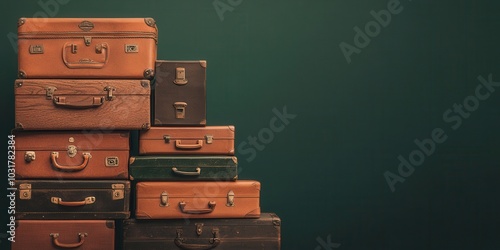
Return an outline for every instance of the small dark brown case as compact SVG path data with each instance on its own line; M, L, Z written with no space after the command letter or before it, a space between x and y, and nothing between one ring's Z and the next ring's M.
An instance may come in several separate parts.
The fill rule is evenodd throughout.
M207 64L205 60L197 61L170 61L158 60L156 63L156 75L154 87L153 126L166 126L170 125L183 126L206 126L206 68Z

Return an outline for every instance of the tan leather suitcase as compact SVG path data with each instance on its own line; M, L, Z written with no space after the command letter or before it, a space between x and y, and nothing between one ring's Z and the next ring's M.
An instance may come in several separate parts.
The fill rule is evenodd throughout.
M95 130L99 131L110 130L130 130L147 129L150 125L150 85L149 80L94 80L52 79L27 79L15 81L15 116L16 128L28 130Z
M11 250L26 250L30 249L51 250L69 249L102 250L115 250L115 222L112 220L18 220L15 232L15 242L12 243Z
M155 22L152 18L21 18L18 22L18 46L19 78L85 78L108 79L112 78L129 79L151 79L154 74L154 69L157 51L157 28Z
M216 182L139 182L136 186L136 209L135 214L137 219L171 219L194 218L258 218L260 215L260 207L259 203L260 191L260 183L256 181L246 180L238 181Z
M234 136L235 130L234 126L208 126L206 127L152 127L146 131L142 131L139 137L139 154L146 155L182 154L183 155L189 154L204 155L234 155Z
M15 162L17 179L128 179L129 139L129 132L93 132L71 131L31 132L19 131L15 133L16 147L16 155Z
M154 95L153 116L153 126L206 126L206 68L207 64L205 60L197 61L173 61L157 60L156 65L156 70L155 81L153 95Z

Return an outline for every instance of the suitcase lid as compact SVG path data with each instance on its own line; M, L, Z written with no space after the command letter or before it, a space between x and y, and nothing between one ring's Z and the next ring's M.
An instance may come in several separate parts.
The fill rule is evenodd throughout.
M68 151L71 145L77 150L95 151L100 150L112 151L129 150L129 132L127 131L120 132L98 131L93 132L81 131L57 131L45 132L23 131L14 131L16 146L17 151Z
M147 80L98 80L90 79L86 80L64 79L45 79L41 80L19 79L15 83L15 95L43 96L50 100L57 96L66 95L71 95L86 96L93 95L96 97L104 97L108 100L112 100L115 96L132 95L150 95L150 82Z
M207 140L209 135L212 140L234 140L235 127L231 125L226 126L217 126L195 127L152 127L148 130L141 132L139 140L176 140L183 139L190 140L188 139L199 140Z
M15 180L16 186L19 186L19 190L29 187L30 190L37 190L48 189L52 191L57 191L63 189L80 190L105 189L109 190L118 189L130 189L130 182L122 180L112 180L114 181L106 180L67 180L69 181L63 180Z
M137 199L160 199L162 193L167 193L169 198L191 198L195 197L203 198L201 197L216 198L227 198L230 191L234 192L234 199L243 198L259 198L261 186L260 182L251 180L239 180L237 181L215 182L206 181L208 182L140 182L136 184Z
M20 18L18 21L18 35L21 37L26 34L47 35L61 35L65 36L72 35L101 34L112 35L116 37L123 35L142 33L156 39L157 35L157 28L155 20L152 18Z

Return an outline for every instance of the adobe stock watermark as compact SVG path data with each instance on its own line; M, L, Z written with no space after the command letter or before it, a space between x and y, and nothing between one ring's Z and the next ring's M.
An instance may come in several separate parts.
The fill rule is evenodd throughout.
M448 135L444 129L437 127L432 130L430 134L430 138L426 138L422 140L417 139L413 140L417 148L411 152L407 158L400 155L397 158L399 162L397 174L389 171L386 171L383 175L392 193L396 191L395 185L398 183L402 183L414 173L416 167L420 166L425 162L426 158L435 153L437 145L444 143L448 139ZM478 76L478 80L480 83L476 86L474 94L466 97L461 104L454 103L452 108L445 110L442 116L444 122L450 124L450 128L454 131L460 128L465 120L471 117L472 113L478 109L480 105L480 101L486 101L496 89L495 88L500 87L500 82L494 82L490 73L487 80L482 76Z
M221 22L224 21L224 14L228 11L233 12L237 6L242 5L240 4L244 1L242 0L214 0L212 3L219 18Z
M291 120L296 119L298 115L288 113L286 105L284 106L281 111L276 108L273 108L272 111L274 115L269 122L269 127L265 127L259 130L256 137L251 135L247 137L247 141L244 141L239 144L237 148L238 152L244 155L249 155L246 159L247 163L252 161L257 157L257 152L265 149L266 145L270 144L274 139L276 134L281 132L290 124ZM240 167L239 173L241 169Z
M351 57L354 53L359 54L362 52L362 49L366 48L370 43L372 39L378 36L381 32L382 28L386 28L390 23L393 15L399 14L405 9L401 5L399 0L389 0L387 4L387 9L384 9L377 12L373 10L369 11L374 20L368 21L365 25L363 30L357 26L354 27L355 34L353 40L353 45L342 41L339 45L340 49L349 65L352 61Z
M326 237L326 241L322 238L318 236L316 239L316 240L319 245L313 250L331 250L340 248L341 244L332 242L331 238L331 234Z
M40 0L36 3L41 7L42 10L35 12L32 17L35 18L39 18L43 20L45 18L54 17L59 13L60 7L61 5L65 5L69 3L71 0ZM7 33L7 38L16 54L18 53L18 49L17 45L18 39L17 34L12 32Z

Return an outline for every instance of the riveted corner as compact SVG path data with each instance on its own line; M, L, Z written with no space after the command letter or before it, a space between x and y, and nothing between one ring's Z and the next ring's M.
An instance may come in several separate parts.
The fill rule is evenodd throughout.
M107 220L106 223L106 227L110 229L115 229L115 222L112 220Z
M19 69L18 76L20 79L24 79L27 78L27 75L24 71L20 70Z
M207 61L205 60L200 60L200 63L201 67L206 68L207 66Z
M142 129L145 130L149 130L150 128L150 123L146 123L142 125Z
M141 82L141 86L145 88L148 88L150 85L150 81L148 80L142 80Z
M144 18L145 23L149 26L154 28L156 27L156 23L154 19L149 17L148 18Z
M144 74L143 74L145 79L152 79L154 75L154 70L152 69L146 69L145 71L144 69Z
M18 20L18 27L19 27L25 24L26 22L26 18L22 17Z

